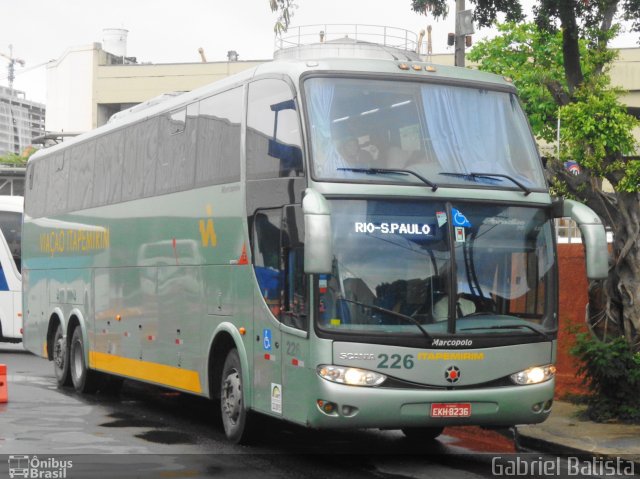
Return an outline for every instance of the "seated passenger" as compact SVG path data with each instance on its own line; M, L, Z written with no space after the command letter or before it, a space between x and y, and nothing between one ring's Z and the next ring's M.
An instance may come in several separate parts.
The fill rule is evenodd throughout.
M445 295L433 305L433 321L445 321L448 319L449 311L449 296ZM459 296L457 300L457 310L456 317L463 317L471 314L476 311L476 306L474 302L468 299Z
M354 137L349 137L341 143L339 151L344 160L348 163L347 167L364 168L369 168L374 167L373 162L373 158L369 152L361 148L360 147L358 139Z
M404 168L410 156L410 152L405 151L401 148L391 144L387 137L384 133L379 133L371 136L371 140L370 142L376 153L376 165L381 168Z

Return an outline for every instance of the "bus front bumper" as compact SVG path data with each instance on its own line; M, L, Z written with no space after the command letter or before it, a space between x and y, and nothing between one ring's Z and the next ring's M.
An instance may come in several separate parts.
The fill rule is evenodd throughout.
M315 404L310 404L310 412L308 418L308 425L318 429L369 428L395 429L415 427L452 426L458 425L509 426L520 424L533 424L542 422L550 415L554 389L554 379L539 384L488 388L450 390L398 389L348 386L319 379L316 390ZM470 414L463 417L431 417L432 404L446 404L463 406L470 405ZM324 411L320 405L330 403L330 412Z

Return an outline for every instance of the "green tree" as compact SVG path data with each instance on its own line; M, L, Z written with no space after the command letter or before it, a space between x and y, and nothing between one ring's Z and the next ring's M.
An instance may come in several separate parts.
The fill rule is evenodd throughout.
M547 174L557 190L580 199L597 212L614 233L613 260L608 279L603 286L592 289L591 302L602 305L592 321L597 332L603 337L616 335L623 331L628 342L638 348L638 333L640 327L640 212L638 192L640 181L640 162L632 157L636 146L631 130L639 124L619 101L619 91L610 87L606 68L616 55L615 51L593 48L588 38L578 40L582 81L570 91L564 67L563 33L540 30L535 24L511 24L499 25L500 35L494 39L478 43L470 53L469 59L478 62L481 69L510 76L519 90L534 132L538 137L551 142L556 134L558 114L561 119L561 156L547 162ZM571 175L563 166L565 160L573 160L581 164L581 174ZM613 186L615 193L606 193L603 188L605 178Z

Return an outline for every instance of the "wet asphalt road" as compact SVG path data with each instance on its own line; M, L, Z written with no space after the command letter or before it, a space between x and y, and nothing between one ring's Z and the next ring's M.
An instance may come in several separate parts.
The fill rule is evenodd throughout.
M261 436L252 447L227 444L213 402L126 380L120 396L80 396L70 389L57 389L51 363L25 352L21 346L0 343L0 363L8 366L9 403L0 405L0 478L4 477L6 455L39 455L40 459L54 457L73 460L75 468L67 470L66 477L206 477L363 478L438 477L457 478L492 477L492 457L506 455L514 450L507 440L489 443L477 448L475 438L465 440L446 432L436 441L420 443L406 439L401 432L371 430L343 432L313 431L285 423L265 419L260 422Z

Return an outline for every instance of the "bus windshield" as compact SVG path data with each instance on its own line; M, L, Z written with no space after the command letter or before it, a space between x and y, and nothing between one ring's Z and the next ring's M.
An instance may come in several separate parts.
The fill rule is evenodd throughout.
M319 276L319 327L328 332L425 334L415 324L416 320L429 335L447 334L470 335L544 335L557 329L553 295L556 268L551 223L547 212L541 208L456 202L368 200L331 200L334 254L332 274Z
M491 187L544 189L546 185L540 160L524 115L514 94L480 88L402 81L324 78L309 78L305 83L314 177L319 180L377 182L421 182L415 175L399 173L371 175L383 169L410 170L438 185Z

